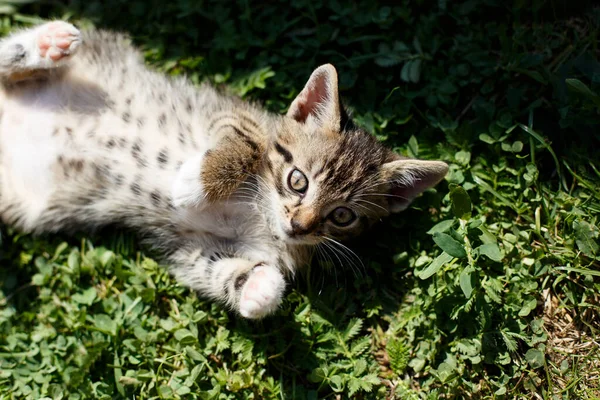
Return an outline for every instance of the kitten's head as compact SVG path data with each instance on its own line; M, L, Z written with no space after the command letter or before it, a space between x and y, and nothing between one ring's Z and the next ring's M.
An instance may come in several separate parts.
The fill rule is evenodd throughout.
M339 101L336 69L331 65L324 65L314 71L301 93L296 97L282 121L277 136L271 144L263 164L263 184L267 186L265 197L274 231L288 242L300 244L315 244L330 238L343 240L355 236L387 214L404 210L416 196L426 189L436 184L446 175L448 168L444 162L404 159L381 145L372 135L353 125Z

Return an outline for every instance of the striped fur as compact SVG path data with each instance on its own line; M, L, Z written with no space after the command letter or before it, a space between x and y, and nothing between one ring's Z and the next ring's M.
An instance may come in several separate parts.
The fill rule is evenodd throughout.
M173 274L184 284L250 318L261 318L277 309L288 279L306 262L314 245L355 236L386 214L405 208L417 194L441 180L448 169L444 163L402 159L383 147L371 135L354 126L339 101L336 70L329 65L317 68L285 116L271 114L258 106L227 96L206 85L196 88L183 79L172 80L147 69L125 36L103 31L80 32L68 23L57 21L16 33L0 43L0 219L30 233L87 230L114 223L137 229L168 256Z

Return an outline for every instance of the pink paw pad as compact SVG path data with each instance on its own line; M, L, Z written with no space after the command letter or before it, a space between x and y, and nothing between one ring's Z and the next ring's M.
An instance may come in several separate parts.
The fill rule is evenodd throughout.
M74 52L81 42L81 36L79 31L72 25L68 23L60 21L56 21L47 24L41 27L38 35L37 44L39 51L40 57L48 58L55 62L60 60L65 57L70 55Z
M244 286L242 290L240 301L240 314L244 317L253 319L261 318L273 312L280 304L285 284L283 277L276 267L266 265L261 265L254 268Z

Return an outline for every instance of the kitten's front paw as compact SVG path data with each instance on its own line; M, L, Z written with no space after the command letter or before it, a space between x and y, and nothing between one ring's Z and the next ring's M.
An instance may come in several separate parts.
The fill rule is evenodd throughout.
M73 54L81 44L82 40L80 31L71 24L63 21L55 21L42 25L38 30L38 34L36 42L40 57L53 62L57 62L64 58Z
M205 195L201 181L201 168L204 154L192 158L185 162L180 168L176 176L171 189L172 202L175 207L201 207L205 202Z
M258 319L274 312L280 306L285 286L285 281L282 274L277 268L267 265L259 265L250 272L247 280L243 286L239 304L239 312L243 317L251 319Z

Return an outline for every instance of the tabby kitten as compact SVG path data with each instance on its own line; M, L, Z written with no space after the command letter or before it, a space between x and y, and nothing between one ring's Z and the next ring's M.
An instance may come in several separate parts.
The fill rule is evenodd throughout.
M285 116L274 115L257 106L219 93L209 86L196 87L182 79L172 80L147 69L140 55L123 35L101 31L80 32L70 23L56 21L16 33L0 42L0 215L3 222L33 233L91 229L114 222L141 231L169 257L173 274L182 283L215 300L221 301L246 318L260 318L274 311L281 302L286 280L309 258L311 248L325 241L338 241L357 235L382 217L405 209L420 192L438 183L448 171L444 162L404 159L383 147L371 136L353 124L339 102L336 70L330 64L317 68Z

